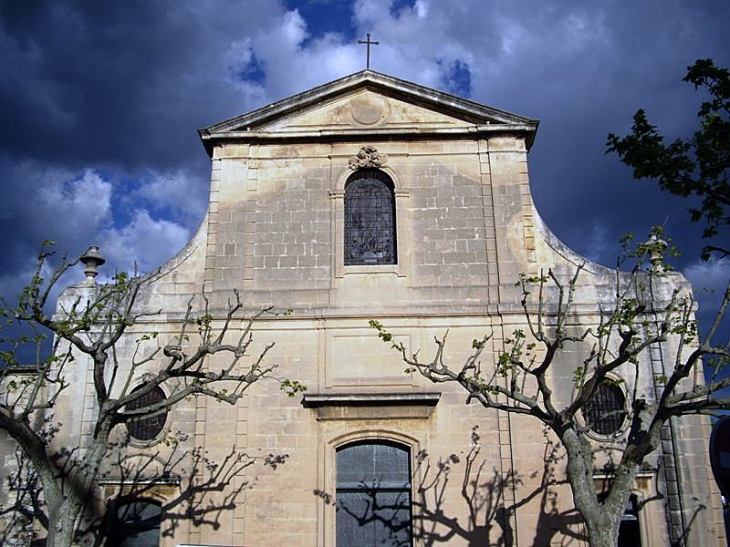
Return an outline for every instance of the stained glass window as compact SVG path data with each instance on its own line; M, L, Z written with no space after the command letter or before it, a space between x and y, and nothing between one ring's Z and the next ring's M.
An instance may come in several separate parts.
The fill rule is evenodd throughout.
M336 525L337 547L405 547L412 545L411 514L410 452L408 448L394 443L382 442L364 442L347 445L337 451Z
M345 265L364 265L393 264L397 263L396 246L396 215L393 183L385 173L376 169L361 169L351 176L345 188L344 212L345 216Z

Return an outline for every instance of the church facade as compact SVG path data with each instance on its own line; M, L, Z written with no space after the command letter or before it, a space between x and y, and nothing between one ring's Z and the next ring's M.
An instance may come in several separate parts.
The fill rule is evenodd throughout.
M559 242L541 220L531 199L527 158L537 132L536 121L366 70L199 131L212 165L209 207L197 234L160 272L140 297L141 310L163 310L140 321L119 353L130 363L140 333L156 331L159 339L174 337L191 300L199 307L204 293L214 322L221 319L235 290L250 312L271 306L288 313L261 316L253 326L252 355L274 342L264 360L278 366L272 376L295 379L308 387L305 394L287 398L273 379L256 382L234 408L202 397L183 402L155 423L130 431L135 451L155 455L159 470L145 469L150 485L133 510L142 515L173 500L188 477L164 470L165 453L200 446L210 461L224 462L233 451L255 457L286 456L283 465L246 467L231 477L224 492L211 492L209 502L222 509L197 520L188 513L163 508L160 529L152 530L152 544L290 547L360 545L586 545L564 476L565 465L556 441L536 420L466 403L466 393L454 383L433 384L403 364L398 353L382 342L368 323L373 318L385 325L396 341L427 356L435 352L434 337L449 336L444 358L459 364L472 353L472 341L493 332L481 357L484 367L495 367L497 355L514 330L526 327L517 276L537 276L550 269L565 277L583 264L576 300L576 325L591 325L612 291L616 273L577 255ZM710 422L698 418L668 426L662 449L638 478L624 521L635 545L720 545L724 537L720 499L707 459ZM88 379L81 365L65 397L66 419L78 426L72 436L83 439L94 406L83 398ZM596 446L609 455L619 450L627 428L622 419L595 434ZM570 397L578 355L575 361L556 366L551 379L559 396ZM124 483L111 468L100 486L111 497ZM658 353L642 364L658 371L672 363ZM626 384L605 397L624 406ZM135 372L137 382L154 369L154 361ZM678 274L669 274L671 284L687 284Z

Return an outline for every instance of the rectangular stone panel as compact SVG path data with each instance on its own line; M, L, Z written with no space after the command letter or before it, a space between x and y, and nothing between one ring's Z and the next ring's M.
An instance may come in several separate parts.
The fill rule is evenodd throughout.
M414 374L405 372L406 366L401 359L400 354L378 338L376 332L371 329L355 329L351 331L328 335L325 371L325 384L326 388L382 386L409 386L414 384ZM410 335L394 335L394 341L410 348Z

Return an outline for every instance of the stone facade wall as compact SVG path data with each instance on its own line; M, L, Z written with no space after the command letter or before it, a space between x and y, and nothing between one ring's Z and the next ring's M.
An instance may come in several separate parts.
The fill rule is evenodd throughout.
M289 454L288 462L275 471L256 466L233 481L232 489L252 485L236 498L234 509L220 513L217 525L195 527L185 522L161 544L196 543L211 545L334 546L336 508L326 500L336 491L335 449L355 440L386 439L410 447L413 469L414 531L423 537L414 544L474 545L500 541L512 545L580 545L581 526L563 477L565 459L555 439L534 420L466 404L464 391L452 384L431 384L406 368L368 325L368 319L380 319L399 341L428 357L435 349L433 338L449 332L446 359L459 364L471 353L472 340L493 332L481 362L492 371L499 351L515 329L528 330L515 283L520 273L535 275L552 268L565 279L584 263L573 328L582 329L596 323L598 307L611 302L616 273L586 261L559 243L541 221L530 198L525 135L516 131L484 129L482 134L445 136L443 131L461 131L472 125L390 97L360 91L252 129L276 133L271 139L245 138L211 145L212 171L209 211L197 235L177 257L162 267L159 279L142 295L141 306L164 312L139 324L120 353L120 362L131 362L136 336L156 330L162 340L176 333L189 299L204 289L218 318L235 288L250 311L272 305L291 314L264 318L255 325L253 355L270 341L276 343L266 360L279 365L276 375L307 384L310 404L282 395L276 380L258 382L234 408L201 398L183 403L169 416L165 435L180 430L189 436L183 447L203 446L211 458L223 459L233 448L254 454ZM679 511L691 528L687 545L714 545L721 536L719 496L709 476L705 442L709 435L709 422L699 419L668 429L665 449L694 455L662 462L671 473L642 475L635 492L642 503L641 524L644 545L668 545L665 507ZM388 157L381 169L391 177L395 187L398 263L375 266L343 266L344 184L353 172L348 163L365 145ZM550 379L560 400L571 397L575 371L586 354L578 348L556 366ZM604 458L616 453L622 439L596 438ZM641 367L668 368L673 347L647 361ZM326 132L353 127L362 134L341 139ZM84 423L70 400L65 416ZM321 138L285 136L304 131L321 131ZM652 375L645 374L639 390L651 391ZM682 492L669 486L674 476L684 481ZM146 448L163 454L170 448L158 443ZM498 482L505 475L516 479L505 487ZM679 276L670 276L668 284L685 283ZM693 513L694 503L703 503L706 509ZM211 371L223 363L211 359Z

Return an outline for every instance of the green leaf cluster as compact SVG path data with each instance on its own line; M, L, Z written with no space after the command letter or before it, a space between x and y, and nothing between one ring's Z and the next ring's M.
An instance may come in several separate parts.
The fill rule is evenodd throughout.
M295 380L285 379L280 381L280 390L284 392L288 397L294 397L298 393L302 393L306 391L307 387L303 384Z
M717 235L730 224L730 71L725 68L717 67L711 59L700 59L687 69L687 73L683 80L706 92L710 98L702 103L698 111L699 126L692 136L667 143L663 135L650 123L644 109L635 112L631 133L624 137L609 133L606 152L617 154L623 163L632 168L634 179L656 179L661 189L681 197L698 197L700 205L690 208L691 221L704 222L703 237L711 238ZM706 260L714 250L728 255L729 249L709 245L704 248L702 255Z

